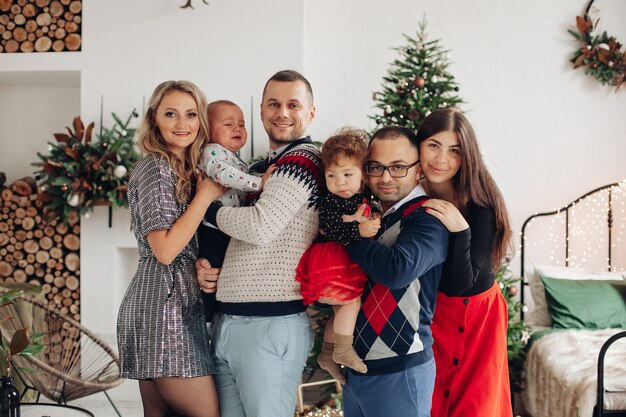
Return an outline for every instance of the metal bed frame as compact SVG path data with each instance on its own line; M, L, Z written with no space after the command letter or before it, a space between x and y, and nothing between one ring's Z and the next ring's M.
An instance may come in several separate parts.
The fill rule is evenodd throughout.
M598 360L597 373L597 401L594 410L594 417L616 416L621 417L626 417L626 410L604 410L604 397L605 393L604 384L604 361L608 348L619 339L626 337L626 331L622 331L612 336L605 342L600 351Z
M570 210L579 202L589 196L602 191L608 190L607 212L607 229L608 227L607 255L608 267L611 268L612 264L612 247L613 243L612 239L613 219L613 199L614 187L626 187L626 182L616 182L595 189L583 195L561 208L547 212L537 213L527 218L523 224L521 234L520 269L521 282L520 295L520 301L523 306L525 302L525 286L529 285L524 275L525 271L525 262L526 228L531 221L537 217L550 216L565 212L565 232L564 237L565 247L565 266L569 266L570 251L569 242L570 235L569 226L569 218ZM622 331L609 338L602 347L598 356L597 379L597 399L593 414L593 417L600 417L611 416L626 417L626 410L604 410L604 397L606 392L604 386L604 364L605 356L609 347L618 339L626 337L626 331ZM524 322L524 312L522 308L520 312L520 319Z

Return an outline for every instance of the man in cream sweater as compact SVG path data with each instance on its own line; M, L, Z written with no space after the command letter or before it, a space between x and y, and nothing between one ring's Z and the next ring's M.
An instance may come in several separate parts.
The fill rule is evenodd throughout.
M253 165L250 171L264 173L273 164L275 168L257 199L248 207L230 207L210 206L205 219L231 237L219 278L217 293L219 313L215 319L212 344L217 366L215 379L218 390L222 417L293 417L296 393L313 339L311 324L303 303L299 284L295 279L295 269L302 255L318 233L317 198L323 177L318 149L305 134L315 115L312 90L308 81L296 71L287 70L276 73L265 85L261 107L261 119L269 137L270 153L267 160ZM206 259L197 262L199 284L204 291L214 291L214 271L208 270Z

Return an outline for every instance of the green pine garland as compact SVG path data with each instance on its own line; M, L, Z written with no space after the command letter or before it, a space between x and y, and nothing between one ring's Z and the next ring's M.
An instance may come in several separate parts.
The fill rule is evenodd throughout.
M122 121L115 113L111 114L116 122L111 129L103 127L95 142L91 142L94 123L89 124L86 130L79 116L73 120L73 130L67 126L68 134L62 133L53 134L57 143L48 142L50 155L37 154L40 161L31 164L40 168L35 174L40 183L39 201L43 202L51 216L61 216L65 221L72 211L77 211L81 216L92 210L98 203L111 204L114 208L127 206L127 195L129 172L140 156L133 143L135 129L129 126L132 119L139 116L133 109L126 121Z
M439 40L429 41L426 31L426 22L424 18L419 24L419 30L415 38L404 35L407 41L407 46L395 48L401 56L392 63L387 75L383 78L382 91L374 93L375 107L380 110L380 114L368 116L376 122L377 127L389 125L400 125L416 131L422 119L435 109L459 106L463 101L457 94L459 87L453 75L448 72L448 51L443 49Z

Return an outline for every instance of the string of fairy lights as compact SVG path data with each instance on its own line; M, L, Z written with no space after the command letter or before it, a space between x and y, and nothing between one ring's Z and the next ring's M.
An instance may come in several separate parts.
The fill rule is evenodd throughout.
M602 271L619 272L626 272L626 243L625 239L626 227L626 179L613 186L578 199L566 207L553 210L553 214L536 212L528 224L529 230L533 230L533 236L528 232L523 235L525 250L541 255L548 253L548 264L581 268L591 268ZM569 237L564 236L567 228ZM538 217L543 214L550 217ZM538 240L534 235L540 234ZM611 256L609 260L609 244ZM540 224L542 229L536 229ZM521 253L521 241L519 250ZM609 232L611 239L609 243Z

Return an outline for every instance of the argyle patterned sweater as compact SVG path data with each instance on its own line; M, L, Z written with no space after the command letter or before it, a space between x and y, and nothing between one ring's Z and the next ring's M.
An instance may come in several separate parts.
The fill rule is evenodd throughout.
M299 284L295 277L296 268L301 257L317 235L319 226L317 203L322 177L321 165L318 148L306 137L293 143L274 160L261 162L252 166L250 171L265 172L270 164L275 164L276 169L265 183L263 190L250 207L220 207L212 203L204 218L231 237L218 281L217 299L220 303L219 311L228 314L251 316L277 316L297 313L305 310Z
M428 197L420 196L405 203L394 212L383 217L381 227L374 240L366 239L354 242L346 246L351 257L369 276L362 299L362 307L357 318L354 347L356 351L368 367L367 375L387 374L416 366L433 358L432 347L433 340L430 328L443 264L446 258L449 233L439 220L425 212L421 205Z

